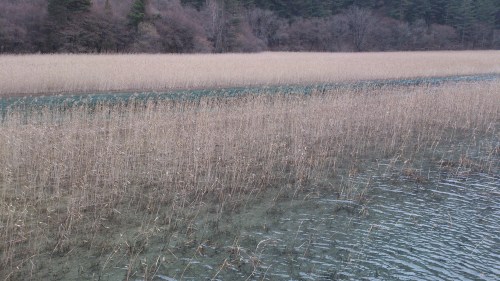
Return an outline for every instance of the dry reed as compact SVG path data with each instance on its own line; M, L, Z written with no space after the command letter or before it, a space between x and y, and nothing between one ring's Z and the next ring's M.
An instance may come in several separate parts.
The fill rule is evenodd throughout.
M431 150L439 159L448 157L450 144L462 143L472 145L480 138L498 137L500 86L498 82L478 84L456 84L437 87L389 88L384 89L342 90L309 96L253 95L236 98L204 98L200 101L167 101L130 105L100 105L91 110L85 106L63 110L47 109L28 115L24 112L15 110L8 113L0 129L0 279L43 279L42 272L47 260L71 257L77 253L91 252L103 259L98 270L105 271L121 251L127 252L131 264L136 261L156 228L178 226L189 230L191 226L179 223L183 210L201 202L235 202L250 194L257 194L271 188L285 188L291 192L316 185L362 168L363 163L390 158L412 159ZM133 242L117 237L122 222L128 228L138 227L142 236ZM98 242L99 235L123 242L124 248L114 248ZM143 221L128 222L127 214L142 214Z
M426 77L491 73L500 73L500 51L464 51L460 52L407 52L385 53L273 53L247 54L175 55L14 55L0 56L0 96L84 92L125 91L159 91L169 89L211 88L256 85L294 84L347 81L370 79L393 79L413 77Z

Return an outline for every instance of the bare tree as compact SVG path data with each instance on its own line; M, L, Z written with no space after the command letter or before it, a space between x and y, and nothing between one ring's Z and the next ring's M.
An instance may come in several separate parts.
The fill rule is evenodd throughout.
M370 10L364 8L360 8L356 6L352 6L347 9L345 13L352 38L353 43L356 51L363 51L366 41L372 30L372 27L375 25L376 21Z
M237 0L206 0L205 6L203 10L207 19L207 35L213 43L214 51L219 53L224 52L232 52L240 50L242 41L238 39L242 36L245 36L243 28L243 22L244 20L242 12L242 4Z
M251 28L253 33L260 39L266 43L266 45L269 45L269 42L278 28L279 28L278 24L278 17L271 11L267 10L263 10L259 8L255 8L247 11L247 21Z
M318 18L314 18L310 19L299 19L291 24L289 30L289 39L288 43L290 46L290 50L295 51L330 51L332 48L332 32L330 32L330 23L326 19Z
M216 0L206 0L205 8L209 18L210 22L207 28L207 32L212 39L214 43L214 49L218 52L222 51L223 47L223 37L225 22L225 14L224 1Z
M330 31L332 39L332 47L333 51L343 51L344 49L345 38L349 32L349 26L345 15L339 14L334 16L329 19L330 25Z
M188 53L195 52L204 53L213 51L211 44L208 40L206 34L206 21L199 11L192 7L187 6L183 6L179 0L164 2L157 6L158 12L160 15L159 19L155 21L155 25L161 38L163 52Z

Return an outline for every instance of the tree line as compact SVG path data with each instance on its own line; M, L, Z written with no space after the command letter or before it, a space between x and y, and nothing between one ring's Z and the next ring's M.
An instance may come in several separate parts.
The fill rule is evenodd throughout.
M1 0L0 5L0 53L55 53L59 52L80 53L148 52L153 53L235 52L280 51L374 51L407 50L490 49L500 49L500 0L495 0Z

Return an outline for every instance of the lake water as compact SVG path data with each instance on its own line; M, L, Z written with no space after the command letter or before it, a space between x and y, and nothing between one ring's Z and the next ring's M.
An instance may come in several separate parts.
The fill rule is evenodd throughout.
M339 200L337 195L325 196L311 196L305 201L279 203L258 216L242 215L239 219L242 226L237 238L218 249L215 242L207 242L197 254L181 258L158 270L155 280L405 280L500 280L500 177L495 174L477 173L464 176L441 174L436 182L421 184L402 178L372 179L363 207L351 201ZM356 179L360 186L368 182L367 178L360 177ZM261 221L262 228L254 221Z

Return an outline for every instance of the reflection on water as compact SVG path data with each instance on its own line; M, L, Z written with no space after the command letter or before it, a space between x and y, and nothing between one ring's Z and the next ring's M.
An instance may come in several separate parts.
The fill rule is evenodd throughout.
M314 198L292 206L287 203L273 207L279 211L278 219L259 218L268 222L267 227L259 229L244 229L235 241L221 250L207 244L203 253L186 258L170 268L166 268L156 276L157 280L361 280L500 280L500 177L493 175L477 174L466 178L446 178L435 184L422 185L401 181L391 184L382 180L374 185L368 196L367 209L350 202L326 197Z

